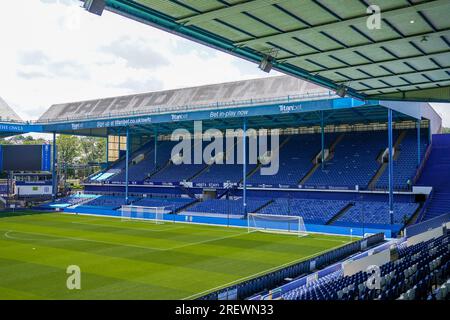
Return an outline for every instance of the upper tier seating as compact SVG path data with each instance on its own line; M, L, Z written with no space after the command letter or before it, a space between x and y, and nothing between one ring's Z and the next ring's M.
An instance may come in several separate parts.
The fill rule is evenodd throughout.
M303 135L288 136L288 139L285 145L280 148L279 159L279 169L277 174L273 176L261 174L261 170L257 170L248 180L248 183L253 185L262 184L284 184L297 185L313 166L313 158L321 151L321 136L317 134L305 134ZM327 134L326 137L327 141L334 139L334 134ZM280 145L281 143L281 136L280 138Z
M242 162L242 159L237 159L239 154L237 149L240 145L236 143L233 148L234 148L234 159L233 164L227 164L225 160L223 164L217 164L215 163L211 165L203 172L192 180L192 182L197 183L204 183L221 184L225 182L238 183L243 179L243 172L244 166L241 164L237 164L238 162ZM247 164L247 175L251 172L256 168L257 164ZM247 155L249 148L249 143L247 143ZM230 150L227 150L228 157L230 153ZM247 157L247 163L250 161ZM226 147L224 144L224 148Z
M169 141L159 141L158 144L156 156L156 165L155 162L155 152L153 147L149 144L148 148L138 152L133 153L133 156L130 156L130 162L133 158L133 157L141 153L145 153L145 158L137 164L129 163L129 181L136 181L141 182L147 179L149 175L156 171L157 169L161 167L170 159L171 151L176 142ZM124 169L120 174L114 176L107 180L114 182L125 182L126 173Z
M394 169L393 181L395 189L405 189L408 185L408 180L412 181L416 172L417 166L417 134L415 130L407 130L407 134L399 145L395 152L398 153L398 158L394 160L393 171ZM389 171L386 169L377 181L376 188L381 189L387 189L388 185ZM421 158L423 159L428 143L427 132L421 132Z
M378 156L387 148L387 136L386 131L363 132L327 133L325 138L327 149L333 144L338 136L343 135L343 139L336 144L324 166L324 170L320 165L304 183L304 187L322 188L326 187L353 188L358 185L360 189L366 188L371 180L377 172L381 165L377 160ZM236 184L243 181L243 165L238 164L238 144L234 145L234 164L184 164L176 165L170 162L172 148L179 142L165 141L159 141L155 159L155 152L151 143L147 144L130 156L129 175L129 181L141 183L145 181L157 183L188 181L205 186L221 187L223 183L231 182ZM314 167L313 158L320 153L321 134L302 134L280 136L280 151L279 171L274 175L261 175L261 170L257 164L247 164L247 184L255 186L263 184L268 185L297 185ZM396 188L404 188L408 180L416 174L417 152L415 130L408 130L407 135L397 149L399 155L394 164L394 184ZM125 160L121 159L109 169L119 170L122 172L101 179L113 183L123 183L125 179ZM377 182L376 188L386 188L388 171L385 170ZM144 159L136 164L131 163L134 157L140 154L144 154ZM424 154L426 148L426 133L423 133L423 144L421 149ZM402 130L394 130L395 141ZM268 150L272 149L269 142Z
M347 132L341 142L337 144L331 159L326 162L324 169L318 168L310 178L304 183L308 186L346 186L353 187L357 185L361 188L366 188L371 179L377 171L380 165L377 161L377 157L382 150L386 147L386 139L383 131L375 131L371 132Z

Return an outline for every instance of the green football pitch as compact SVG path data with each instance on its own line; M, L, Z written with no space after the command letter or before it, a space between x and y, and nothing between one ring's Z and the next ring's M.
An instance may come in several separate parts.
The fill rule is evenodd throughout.
M348 243L351 239L344 237L313 234L303 237L259 232L247 233L246 229L167 222L159 225L149 221L125 221L115 218L49 213L16 215L1 214L0 223L0 299L193 299L212 291L271 271L276 269L311 257ZM80 266L81 274L81 290L68 290L66 284L68 277L67 268L72 265Z

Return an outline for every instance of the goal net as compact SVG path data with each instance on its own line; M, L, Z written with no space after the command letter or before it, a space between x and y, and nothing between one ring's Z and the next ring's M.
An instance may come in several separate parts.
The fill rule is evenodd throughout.
M298 216L278 215L262 214L250 213L247 215L248 223L248 231L251 232L257 231L270 232L292 234L298 235L299 237L307 235L305 225L302 217Z
M138 219L152 221L158 224L164 223L164 219L165 207L147 207L143 206L123 205L121 208L121 216L122 220L129 220Z

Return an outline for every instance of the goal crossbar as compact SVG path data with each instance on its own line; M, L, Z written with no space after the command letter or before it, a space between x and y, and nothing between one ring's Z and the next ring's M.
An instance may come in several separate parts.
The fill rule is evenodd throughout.
M164 219L165 207L154 207L146 206L126 205L122 205L120 211L121 209L121 216L123 220L130 220L134 219L147 220L153 221L156 223L163 223Z
M298 216L284 215L260 214L256 213L249 213L247 216L248 232L253 232L257 231L266 232L280 233L287 234L294 234L300 236L298 237L307 235L306 228L302 217Z

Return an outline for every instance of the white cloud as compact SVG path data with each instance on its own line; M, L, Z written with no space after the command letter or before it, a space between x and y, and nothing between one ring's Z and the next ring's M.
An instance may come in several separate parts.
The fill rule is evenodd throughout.
M0 94L16 111L23 119L37 119L51 104L157 90L183 87L268 76L258 70L256 65L131 20L106 11L101 18L88 13L80 8L81 2L74 0L17 0L4 3L0 12L0 24L2 49L0 63ZM4 32L4 30L14 30L14 32Z
M51 104L159 90L185 87L268 76L257 69L256 65L176 36L106 11L101 18L91 14L80 8L81 2L74 0L14 0L3 3L0 12L1 48L0 71L0 94L15 110L23 119L37 119ZM450 127L450 104L432 104L441 115L445 126ZM278 74L273 71L270 76Z

